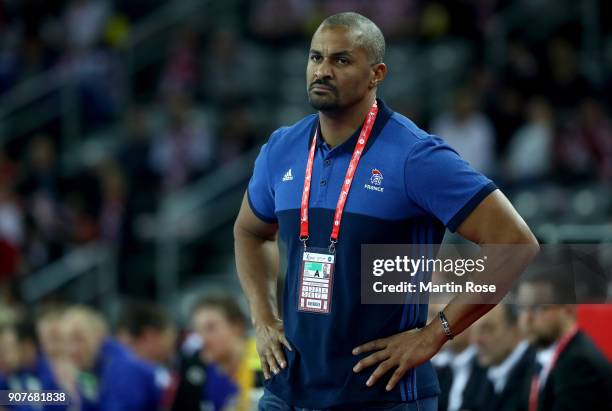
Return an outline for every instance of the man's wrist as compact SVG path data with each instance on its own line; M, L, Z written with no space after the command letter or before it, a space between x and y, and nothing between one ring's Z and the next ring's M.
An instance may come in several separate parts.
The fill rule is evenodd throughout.
M437 315L425 328L428 333L429 334L433 344L438 347L442 347L449 339L445 332L439 319Z
M442 329L448 340L452 340L454 338L454 334L450 326L450 324L444 313L444 311L440 311L438 314L438 318L440 322Z
M280 321L279 317L270 310L252 310L252 318L251 318L253 326L256 327L267 326L272 325Z

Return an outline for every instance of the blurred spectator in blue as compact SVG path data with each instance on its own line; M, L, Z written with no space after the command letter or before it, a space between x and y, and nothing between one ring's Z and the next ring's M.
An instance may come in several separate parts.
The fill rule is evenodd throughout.
M556 150L559 172L563 176L564 181L575 180L595 179L604 182L612 182L612 125L608 119L600 102L594 98L586 98L581 100L577 115L564 127L558 140Z
M495 137L493 128L489 120L478 108L478 103L468 90L460 90L454 95L451 110L445 112L433 122L432 132L441 137L467 161L477 170L489 175L495 175Z
M36 318L36 331L40 344L41 351L49 363L57 381L59 386L69 394L71 398L78 396L76 384L77 374L77 369L73 362L70 360L64 333L62 327L62 322L65 311L65 307L58 305L51 305L43 308Z
M194 109L190 99L183 95L174 95L167 98L168 121L165 130L153 143L151 162L154 168L161 176L163 191L168 192L175 191L202 174L211 167L213 159L213 144L210 132L203 120Z
M75 306L67 309L63 319L63 327L71 359L79 369L78 386L82 411L155 411L160 407L161 391L157 384L154 366L138 357L124 345L108 335L107 325L103 317L91 308L80 306Z
M506 179L511 183L517 184L541 181L551 175L553 168L553 141L555 133L555 123L554 114L550 105L543 97L534 97L527 103L526 114L527 121L512 137L509 144L506 161Z
M116 328L116 332L118 339L128 346L139 358L155 366L156 381L163 393L162 406L168 409L171 405L176 384L176 378L171 371L172 361L175 353L177 332L175 325L169 315L158 304L142 301L134 301L125 305Z
M16 324L4 326L0 331L0 356L4 357L0 361L5 368L0 376L0 389L13 391L60 390L61 388L48 361L40 350L34 323L28 318L19 320ZM66 410L67 406L40 406L35 404L11 407L7 405L7 409L13 409L26 411L45 410Z
M177 334L176 328L170 317L161 306L155 303L142 301L134 301L126 304L121 313L116 327L118 339L125 344L140 358L148 362L159 365L168 366L171 362L174 352Z
M59 73L67 80L74 84L80 103L79 107L84 125L88 126L97 125L110 121L115 114L117 81L114 77L114 62L110 53L100 46L104 29L110 14L110 6L106 0L71 0L66 9L64 14L66 51L62 59Z

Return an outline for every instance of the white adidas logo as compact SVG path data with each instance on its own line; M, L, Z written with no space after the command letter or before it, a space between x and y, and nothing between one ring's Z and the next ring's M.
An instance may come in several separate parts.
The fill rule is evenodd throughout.
M282 179L283 182L290 181L294 180L293 179L291 167L285 174Z

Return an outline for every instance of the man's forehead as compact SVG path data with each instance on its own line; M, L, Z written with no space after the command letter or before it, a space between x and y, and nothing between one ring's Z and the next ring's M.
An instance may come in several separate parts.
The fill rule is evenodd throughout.
M356 53L360 51L365 51L361 44L361 33L353 29L342 27L335 27L321 26L314 34L311 41L311 50L315 50L327 54L333 54L341 52L345 52Z

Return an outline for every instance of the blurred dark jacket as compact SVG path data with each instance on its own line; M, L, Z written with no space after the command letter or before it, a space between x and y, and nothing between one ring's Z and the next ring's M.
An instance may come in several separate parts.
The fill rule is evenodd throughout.
M577 410L600 411L612 411L612 365L585 333L578 332L571 340L559 356L557 362L547 379L545 385L538 398L538 411L572 411Z

